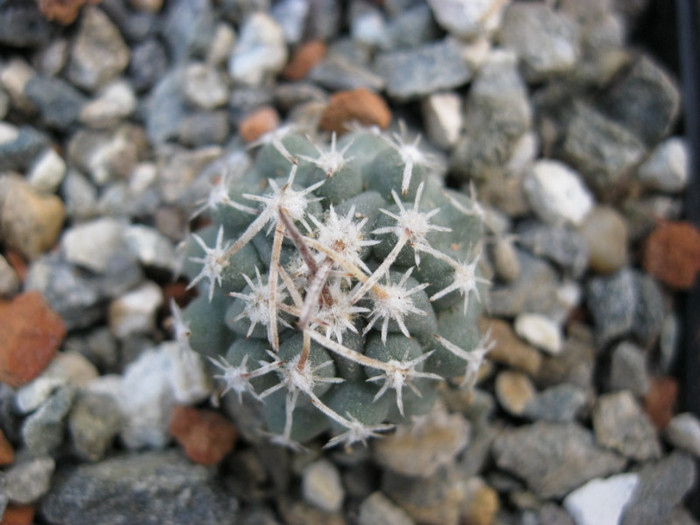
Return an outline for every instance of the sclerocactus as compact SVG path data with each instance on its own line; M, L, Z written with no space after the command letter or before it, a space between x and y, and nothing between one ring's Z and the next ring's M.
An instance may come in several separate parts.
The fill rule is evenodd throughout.
M293 132L269 135L256 154L252 170L231 171L219 179L196 213L208 213L212 223L188 239L185 272L201 293L182 313L174 306L176 337L184 348L202 353L213 363L224 394L231 392L239 402L259 402L268 430L276 442L293 447L329 430L333 434L327 446L364 442L410 417L429 411L439 382L463 375L462 385L472 389L488 346L476 328L486 281L478 272L482 232L481 210L471 197L443 187L432 159L402 133L391 137L376 130L356 130L322 145Z

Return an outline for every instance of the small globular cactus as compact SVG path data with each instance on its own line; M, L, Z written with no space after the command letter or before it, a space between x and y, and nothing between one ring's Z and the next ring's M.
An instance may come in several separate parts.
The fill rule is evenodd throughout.
M442 187L438 163L419 148L418 140L408 141L404 131L392 137L375 129L357 129L325 145L288 129L264 137L250 170L230 170L216 182L195 213L208 215L211 223L187 239L184 272L201 294L182 311L173 305L175 335L184 350L202 353L213 365L214 377L221 382L220 394L233 393L239 402L259 402L268 431L277 443L294 447L330 430L329 446L362 442L432 408L439 382L463 376L462 387L473 388L481 364L489 348L488 339L480 337L477 325L487 282L478 269L482 236L482 211L472 196Z

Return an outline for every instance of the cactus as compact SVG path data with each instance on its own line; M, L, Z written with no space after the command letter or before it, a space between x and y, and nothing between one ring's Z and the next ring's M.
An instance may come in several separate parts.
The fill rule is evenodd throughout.
M267 428L276 443L294 447L329 430L333 435L327 446L364 442L431 408L440 382L463 375L462 386L472 389L489 343L478 334L477 322L487 281L477 267L481 251L482 211L473 197L442 187L437 163L419 148L418 140L409 142L403 129L391 137L375 129L358 129L320 145L290 129L267 136L256 153L252 169L222 176L195 213L208 215L212 223L186 240L184 271L200 294L183 312L173 304L175 335L185 352L195 351L209 358L222 395L231 392L239 402L260 402Z

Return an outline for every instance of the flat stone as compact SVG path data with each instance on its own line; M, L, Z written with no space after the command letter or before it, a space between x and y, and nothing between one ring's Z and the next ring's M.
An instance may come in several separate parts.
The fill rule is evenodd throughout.
M228 64L228 70L234 82L250 85L260 85L268 78L280 72L283 68L287 61L287 50L282 30L275 20L263 12L250 14L241 27L235 47Z
M164 451L155 451L118 455L95 464L85 464L58 468L49 491L41 502L41 513L47 520L55 522L68 521L75 525L90 525L96 523L116 525L125 521L147 525L170 523L174 525L187 525L195 522L204 525L231 525L238 523L236 499L223 489L217 480L215 471L210 468L193 464L182 454L174 450Z
M375 60L375 69L381 77L385 80L387 93L392 98L403 101L409 100L425 96L436 91L452 89L461 86L471 79L472 72L461 56L459 44L454 40L445 38L445 40L425 45L415 49L395 51L379 54Z
M335 465L328 460L320 459L308 465L304 470L302 474L302 493L305 500L319 509L329 513L339 512L342 508L343 502L345 498L345 492L342 485L339 471Z
M90 5L83 12L77 34L71 47L70 60L67 71L68 77L75 85L88 91L92 91L105 85L125 70L129 62L129 49L122 38L119 30L99 8Z
M668 523L672 512L696 482L697 475L695 462L688 456L677 451L659 461L647 464L639 472L639 483L632 499L624 510L620 525L653 525L661 523Z
M519 56L524 66L526 78L530 81L541 81L555 75L559 75L573 70L579 59L579 32L575 21L564 13L545 4L531 3L511 3L505 10L499 34L499 41L504 47L513 49Z
M655 429L640 406L629 391L621 391L600 396L593 412L593 425L598 443L637 461L644 461L661 457L661 449Z
M626 463L625 459L596 445L592 433L576 423L560 423L538 422L502 432L494 442L492 450L498 467L514 473L525 481L528 488L538 496L544 498L561 497L591 479L619 472L623 469Z
M664 436L673 446L689 453L696 457L700 457L700 421L693 413L682 413L674 416L664 430Z
M445 29L454 36L468 40L481 35L487 34L497 29L501 22L504 7L509 3L497 0L430 0L428 3L439 25Z
M580 178L579 174L566 165L558 161L548 160L540 160L535 163L531 170L527 173L523 182L525 193L532 210L540 219L549 224L556 225L568 224L576 226L580 225L592 208L594 200L592 196Z
M367 64L357 62L348 57L338 54L327 55L323 60L310 70L307 79L327 89L334 91L352 90L363 88L378 92L386 86L383 77L374 72Z
M686 188L689 178L689 158L685 140L680 137L672 137L662 142L656 146L649 157L639 168L637 172L637 179L646 187L652 190L671 193L680 192Z
M104 273L108 268L111 260L115 257L116 253L125 250L124 236L125 224L119 220L111 218L100 218L93 221L74 226L64 232L61 242L61 247L67 261L89 269L97 273Z
M562 338L561 329L550 319L543 315L523 312L518 315L515 320L515 330L518 335L526 340L532 345L545 351L553 355L560 353L562 349Z
M632 132L648 145L653 145L669 134L679 114L680 108L680 91L675 81L647 54L641 54L628 70L625 76L611 86L601 99L601 106L607 114Z
M573 491L564 500L563 505L574 519L577 525L617 525L626 506L632 498L633 494L639 483L639 475L634 473L616 475L606 479L594 479Z
M612 190L624 189L633 170L643 158L645 153L644 145L635 135L620 124L604 115L587 103L576 100L564 125L564 135L561 147L561 155L570 165L581 173L590 187L603 198Z
M88 99L81 92L65 81L56 77L47 77L40 75L36 75L29 80L25 87L25 94L39 109L42 122L49 127L64 131L76 122L81 111Z

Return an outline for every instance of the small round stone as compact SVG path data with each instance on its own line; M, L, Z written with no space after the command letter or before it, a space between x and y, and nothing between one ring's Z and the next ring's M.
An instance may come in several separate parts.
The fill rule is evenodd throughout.
M551 354L556 355L562 350L562 338L560 328L550 319L544 315L531 313L520 313L515 320L515 327L516 333L535 346Z
M278 128L280 124L280 118L276 109L270 106L266 106L256 110L246 117L239 125L239 133L242 139L246 142L251 142L257 139L263 135L272 131Z
M535 387L527 376L520 372L508 370L500 373L496 378L495 387L496 395L500 404L508 413L518 416L523 414L526 406L535 399L536 393Z
M304 499L308 502L322 510L331 513L340 511L345 497L345 493L341 481L340 474L336 466L328 460L321 459L310 464L304 471L302 477L302 490Z
M348 129L347 127L351 122L356 121L364 125L376 125L383 129L388 127L392 118L391 112L386 103L380 96L364 88L335 93L329 100L328 105L323 113L319 124L321 128L327 131L334 131L339 134L345 133Z
M628 261L628 228L623 216L613 208L608 206L596 206L588 215L580 226L580 230L587 243L589 251L589 259L588 263L591 270L601 274L610 274L623 267Z
M666 222L657 227L648 237L644 246L643 265L644 269L667 285L676 289L685 290L691 287L700 268L700 233L690 222Z
M311 69L322 61L326 54L327 49L325 43L320 40L312 40L303 44L293 52L291 59L283 71L283 75L287 80L296 81L305 78Z

